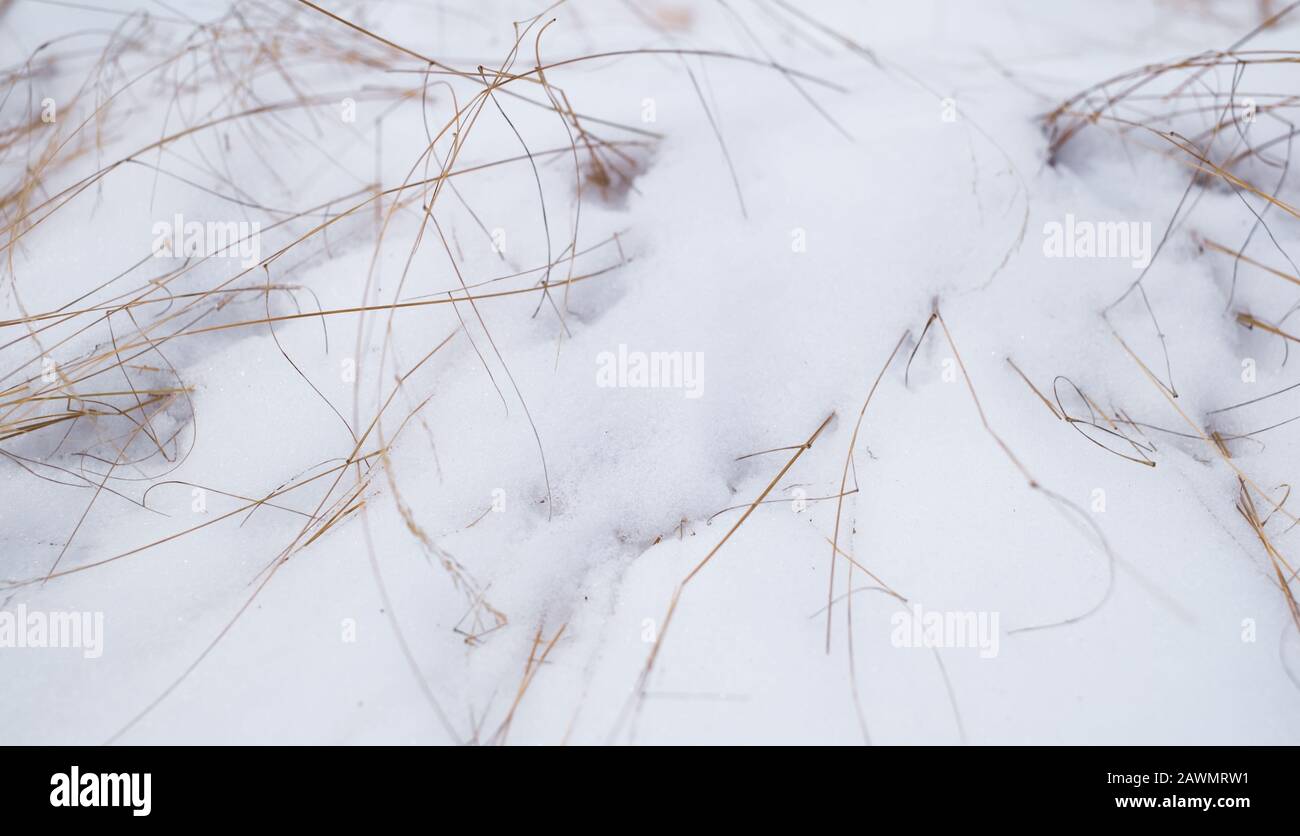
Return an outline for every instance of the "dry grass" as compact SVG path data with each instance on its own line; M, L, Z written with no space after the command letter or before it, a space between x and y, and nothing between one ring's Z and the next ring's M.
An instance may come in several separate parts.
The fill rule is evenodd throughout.
M227 636L285 563L350 521L359 519L376 587L410 673L449 740L506 744L518 710L568 627L538 624L511 703L491 735L457 723L426 676L393 605L374 543L369 506L380 492L391 499L414 548L440 569L465 606L453 630L472 649L511 624L466 561L442 548L404 495L394 450L435 397L426 377L453 344L467 344L504 404L518 404L532 428L548 514L554 508L545 440L531 417L526 390L496 341L493 306L526 296L554 334L557 361L570 332L573 293L617 277L630 260L619 234L585 246L580 234L584 203L620 206L657 153L658 133L586 111L563 86L567 71L608 65L613 59L657 57L679 62L706 116L741 213L745 212L744 187L695 71L702 62L739 62L799 93L817 117L842 130L809 91L844 88L777 62L739 8L721 3L762 57L677 46L691 16L627 7L670 46L553 57L545 41L556 6L515 25L505 53L473 65L435 57L307 0L295 5L239 2L221 19L201 26L177 16L122 15L107 29L70 33L0 72L0 288L19 315L0 321L0 464L63 491L74 517L50 564L0 581L4 601L37 585L143 557L204 530L241 524L258 511L283 515L286 534L263 555L246 597L198 655L111 737L119 740L173 692ZM1232 310L1240 265L1295 285L1300 271L1279 245L1271 263L1250 244L1272 240L1271 220L1300 218L1289 167L1300 95L1259 91L1249 124L1239 108L1248 71L1300 65L1300 52L1249 49L1251 38L1289 21L1295 3L1269 15L1256 30L1226 49L1134 69L1080 91L1045 116L1049 163L1068 164L1097 132L1186 166L1189 183L1160 244L1162 248L1198 194L1214 188L1238 196L1255 219L1248 237L1236 246L1203 240L1205 258L1231 259L1232 281L1224 316L1287 342L1300 342L1285 323L1291 313ZM201 423L179 353L192 342L216 350L235 335L269 333L281 356L346 430L350 440L314 467L272 487L171 478L195 449ZM235 269L209 256L159 262L145 252L132 266L57 304L29 305L20 266L35 237L123 178L178 182L262 223L263 235L280 243L254 265ZM232 142L252 150L267 180L292 194L276 173L275 154L284 148L315 149L314 134L346 95L381 114L356 142L390 126L420 123L424 144L401 180L349 186L308 208L263 204L231 170ZM474 219L474 235L491 236L462 184L501 173L535 189L548 247L557 215L571 221L571 235L537 264L501 263L499 276L467 272L462 242L445 218L454 211ZM1104 315L1137 296L1164 351L1162 376L1114 331L1121 347L1191 429L1180 436L1210 445L1240 485L1237 510L1258 539L1297 626L1296 573L1267 527L1274 515L1300 524L1276 493L1263 490L1232 457L1232 445L1257 433L1224 433L1192 418L1179 404L1170 357L1142 274ZM83 531L110 497L151 518L150 494L173 485L200 489L230 501L230 509L110 555L77 554ZM1011 368L1052 415L1109 453L1151 469L1159 453L1146 432L1174 432L1105 407L1062 373L1042 389L1009 357ZM904 332L868 390L848 441L838 492L810 501L836 501L826 608L826 652L830 652L834 606L845 601L850 678L864 738L870 739L858 696L852 637L854 576L860 570L893 599L907 601L841 544L845 499L858 491L854 457L869 404L911 333ZM915 346L937 325L960 370L981 428L1027 484L1105 555L1108 582L1101 598L1072 616L1012 633L1072 624L1100 610L1110 595L1116 566L1139 574L1114 554L1098 526L1073 502L1043 486L989 419L937 303ZM356 328L352 405L332 403L277 336L277 326L305 321ZM613 739L639 711L673 619L689 584L772 494L832 422L832 412L801 443L756 454L791 453L753 501L717 512L744 511L677 585ZM800 37L822 36L887 75L938 99L926 82L784 0L764 0L758 10ZM322 309L300 275L346 248L370 252L356 303ZM394 345L404 314L449 305L459 325L428 337L413 362L403 362ZM429 249L445 257L455 282L437 291L416 285L411 265ZM522 110L545 112L568 140L542 147L517 118ZM509 154L479 155L482 124L506 124L519 146ZM52 79L76 79L53 124L42 121L40 91ZM166 101L165 117L150 140L120 151L135 119L158 113L150 98ZM1026 238L1028 199L998 264L989 264L988 283L996 278ZM380 289L379 264L394 252L406 267ZM972 129L997 148L1027 194L1021 173L988 133L973 120ZM257 91L262 80L276 81L285 95L266 101ZM565 168L566 188L547 187L546 168ZM836 562L846 561L846 591L836 596ZM361 88L311 79L367 78ZM936 653L962 735L954 690ZM1228 88L1213 87L1222 72L1232 77Z
M1228 47L1139 67L1097 83L1066 99L1045 116L1049 164L1070 164L1100 141L1118 141L1130 154L1154 154L1188 168L1187 188L1174 208L1154 257L1172 240L1191 241L1218 272L1230 267L1223 315L1227 321L1277 337L1285 345L1298 340L1284 325L1296 307L1268 315L1236 308L1240 268L1245 265L1274 280L1300 285L1296 264L1273 230L1276 224L1293 225L1299 217L1291 162L1297 132L1295 115L1300 99L1279 85L1300 71L1300 52L1254 48L1251 43L1262 34L1296 23L1300 3L1270 4L1258 25ZM1247 432L1228 433L1195 419L1180 403L1169 346L1146 288L1155 258L1136 281L1102 313L1122 351L1164 398L1189 432L1134 420L1125 409L1113 407L1109 415L1065 376L1057 376L1057 408L1012 364L1039 399L1093 443L1122 458L1153 468L1158 464L1157 450L1143 430L1195 441L1211 449L1239 488L1238 512L1258 537L1298 627L1293 587L1296 576L1264 527L1275 514L1294 522L1296 518L1285 506L1290 488L1280 495L1264 490L1233 457L1235 444L1289 423L1292 419ZM1252 224L1242 243L1234 246L1207 239L1183 224L1204 193L1211 190L1236 197ZM1113 316L1132 298L1138 299L1162 353L1159 364L1132 347ZM1061 401L1061 382L1085 408L1087 417L1074 417ZM1282 394L1286 389L1207 413L1205 419ZM1257 503L1269 509L1262 520L1256 510Z
M434 397L423 375L452 341L469 344L504 402L519 404L533 429L550 512L550 469L522 387L497 344L489 310L499 300L530 296L555 329L557 357L567 336L572 294L586 282L609 281L630 260L617 234L595 245L580 246L582 207L589 200L618 205L653 158L657 132L585 112L562 86L566 71L620 58L669 57L681 62L694 82L690 62L735 61L775 75L807 97L806 87L839 88L766 58L685 47L615 50L558 58L548 56L546 37L555 7L514 25L513 42L503 55L472 67L431 56L369 28L360 20L305 0L293 5L249 1L202 25L178 15L121 14L109 28L68 34L0 72L0 164L7 173L0 182L0 285L19 314L0 323L0 458L29 477L61 487L79 511L56 556L41 571L0 581L6 600L28 588L144 556L203 530L241 523L257 511L280 514L290 527L284 541L271 549L243 602L200 654L111 738L119 739L171 693L219 644L285 563L350 520L360 518L378 590L413 677L451 740L477 740L452 722L423 674L395 613L371 539L368 504L380 489L392 500L413 542L463 595L466 611L454 630L475 647L509 623L464 562L441 549L403 495L392 450ZM242 333L270 334L281 356L346 430L351 443L314 468L270 489L169 478L195 449L201 424L178 352L193 342L214 350ZM158 261L145 252L133 266L56 305L28 306L18 256L29 253L34 234L125 178L180 183L261 224L263 238L281 242L254 265L234 269L210 256ZM314 141L346 95L380 117L353 130L360 144L392 125L422 124L425 143L399 183L369 182L305 208L265 205L232 170L236 142L286 198L292 189L276 172L276 154L289 147L340 168ZM572 234L539 265L515 265L502 255L502 275L465 275L462 243L444 219L455 211L473 218L485 239L491 236L458 183L500 172L536 186L548 243L554 212L572 219ZM161 537L106 556L70 556L107 496L118 497L149 516L153 490L182 484L230 501L232 507ZM328 345L331 323L357 329L352 407L331 402L277 335L277 327L304 320L319 322ZM371 250L357 304L323 309L297 277L306 268L330 260L340 248ZM432 336L414 363L401 363L392 344L403 312L450 305L461 326ZM412 296L411 263L429 246L444 253L456 281L443 291ZM558 147L540 147L516 125L520 110L547 112L569 140ZM498 119L518 140L518 153L486 159L475 151L480 125ZM60 98L55 122L42 122L40 92L49 80L81 77L74 94ZM514 703L492 740L505 742L515 710L564 628L528 664ZM156 117L158 96L166 103L156 138L119 152L136 119ZM379 293L378 263L387 252L401 253L407 267ZM540 167L571 166L570 186L563 193L546 184ZM691 21L662 15L647 23L660 32L680 33ZM257 91L272 85L286 93L269 101ZM377 333L381 350L367 354L364 343Z

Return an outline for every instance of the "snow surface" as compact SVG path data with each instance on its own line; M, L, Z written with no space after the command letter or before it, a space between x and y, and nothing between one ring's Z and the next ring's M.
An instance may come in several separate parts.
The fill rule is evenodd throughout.
M178 456L147 450L109 471L130 428L120 418L0 440L0 451L64 467L66 485L0 460L0 605L105 613L104 653L0 648L0 743L1300 743L1300 639L1269 555L1237 508L1236 467L1281 498L1300 450L1296 424L1230 442L1231 463L1194 434L1177 409L1201 426L1244 434L1295 414L1293 393L1213 417L1208 413L1296 382L1283 340L1234 321L1249 309L1273 323L1295 300L1294 285L1243 264L1231 303L1232 259L1198 246L1201 237L1240 247L1263 204L1218 183L1197 192L1142 283L1170 355L1137 294L1103 312L1139 274L1125 259L1046 258L1043 225L1066 217L1150 222L1158 244L1192 176L1186 161L1155 136L1086 127L1050 166L1042 117L1065 99L1128 69L1227 47L1259 22L1257 4L814 2L327 3L329 10L419 54L492 78L525 28L514 71L597 53L621 53L546 70L547 81L607 141L638 141L632 187L603 193L586 175L576 190L572 122L503 92L486 102L454 167L515 160L450 178L433 211L449 246L420 209L432 192L413 187L378 238L372 191L440 171L453 140L437 132L483 88L472 77L424 75L426 64L298 3L140 4L149 20L26 0L0 11L5 72L61 54L2 104L6 128L39 118L41 98L71 102L47 128L64 143L39 200L130 157L6 247L0 331L1 388L37 378L44 355L65 363L113 349L166 306L58 321L36 340L12 319L107 304L181 264L148 258L154 222L185 218L260 223L264 260L338 211L363 207L227 287L287 286L233 297L193 327L475 293L525 289L515 296L257 323L171 338L137 360L136 388L175 384L193 388L155 418L159 435L178 433ZM852 445L839 546L912 605L998 615L997 652L899 647L890 639L905 605L836 557L827 651L837 494ZM1104 410L1124 410L1154 444L1153 467L1109 453L1053 414L1006 360L1052 398L1053 379L1067 378ZM700 391L596 385L602 352L685 352L702 357ZM1275 208L1247 251L1257 261L1291 273L1283 253L1299 245L1296 219ZM209 259L166 286L176 294L214 289L243 269ZM213 116L314 96L317 103L221 124L138 153ZM387 451L273 499L280 506L221 516L340 463L357 452ZM40 133L5 154L6 193L50 139ZM1287 94L1296 88L1286 68L1251 67L1242 86ZM1251 48L1287 49L1300 19L1263 32ZM1297 537L1279 511L1266 528L1286 556ZM731 527L797 452L799 458L731 537ZM135 41L94 77L93 65L112 38ZM125 387L121 370L75 385L94 392ZM1179 395L1172 406L1115 335ZM864 398L904 333L852 443ZM542 86L515 80L503 89L546 103ZM788 12L795 8L861 46L861 51ZM1058 381L1062 403L1086 414L1070 382ZM1090 436L1135 457L1134 447L1086 427ZM1231 86L1224 68L1202 78L1207 90Z

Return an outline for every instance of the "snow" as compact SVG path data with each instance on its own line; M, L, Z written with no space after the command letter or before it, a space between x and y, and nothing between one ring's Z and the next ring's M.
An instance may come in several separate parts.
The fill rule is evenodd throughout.
M872 51L881 66L772 3L620 3L569 2L549 10L521 43L515 71L542 60L649 49L552 67L545 75L601 139L624 142L635 180L602 196L584 153L579 193L569 123L506 92L548 101L540 85L511 81L464 131L455 170L514 160L449 178L426 225L420 187L386 196L378 219L369 190L435 176L453 148L448 119L483 89L474 79L432 74L422 103L423 63L304 6L237 4L247 30L219 4L185 9L211 27L157 17L83 95L73 98L115 25L131 33L141 19L20 0L0 16L8 70L47 40L70 54L3 104L5 127L37 119L44 95L66 102L54 126L69 158L41 176L41 200L128 156L5 251L0 319L105 305L182 264L148 257L156 221L260 222L264 269L213 258L166 284L172 294L274 285L162 327L161 333L243 323L174 337L137 359L132 386L191 388L152 420L155 433L180 440L166 458L137 433L130 458L95 492L134 426L110 417L0 441L0 450L70 469L61 485L0 461L0 608L104 613L104 654L0 647L1 743L33 743L1299 743L1300 641L1267 551L1238 510L1238 469L1281 502L1297 443L1294 425L1232 442L1227 462L1177 412L1231 435L1291 418L1293 394L1215 416L1210 411L1292 385L1282 339L1235 323L1240 308L1274 323L1295 299L1291 284L1243 263L1230 304L1231 258L1199 248L1201 237L1239 248L1256 219L1242 198L1220 185L1202 190L1142 281L1169 350L1177 409L1116 338L1165 380L1162 348L1138 294L1102 314L1140 275L1126 258L1047 258L1043 226L1066 219L1150 223L1158 243L1189 181L1187 162L1156 137L1088 127L1051 164L1041 117L1073 94L1135 67L1228 46L1259 23L1254 4L806 3L798 9ZM541 4L496 1L438 5L330 3L329 10L415 52L491 78ZM997 614L997 650L898 647L891 639L905 603L878 590L864 571L837 557L828 641L827 601L841 479L863 401L903 335L859 428L839 523L839 549L924 611ZM71 364L176 311L161 302L99 321L87 313L33 338L11 323L0 334L5 388L40 375L43 355ZM599 385L600 355L621 349L702 357L700 388ZM1008 362L1081 418L1092 402L1143 424L1154 468L1107 452L1080 433L1140 459L1127 441L1057 419ZM1296 220L1275 207L1247 254L1283 272L1297 242ZM302 97L318 103L221 123L141 154L161 137L234 111ZM39 133L3 157L5 194L49 140ZM1285 68L1251 67L1242 89L1293 90ZM1286 49L1299 18L1260 35L1251 48ZM1296 536L1279 510L1265 528L1284 557ZM126 388L121 369L72 385L83 393ZM733 534L730 529L797 453L797 460ZM361 208L301 243L327 212ZM1204 82L1228 90L1232 74L1220 66ZM249 514L247 502L302 482ZM444 304L465 282L480 299ZM1261 188L1272 189L1279 172L1258 166ZM1190 115L1177 124L1188 135L1209 117ZM112 92L101 119L77 129ZM278 64L256 48L277 41Z

